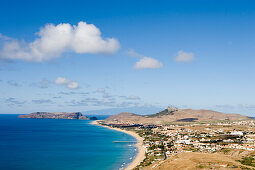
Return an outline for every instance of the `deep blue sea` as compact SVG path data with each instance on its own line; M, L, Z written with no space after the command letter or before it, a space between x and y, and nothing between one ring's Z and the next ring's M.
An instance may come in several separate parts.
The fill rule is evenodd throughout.
M3 170L102 170L111 170L118 169L131 162L136 153L136 149L134 145L130 145L130 143L112 143L116 140L121 141L136 141L133 137L124 133L98 126L89 124L92 121L86 120L66 120L44 119L21 119L17 118L18 115L7 114L1 115L0 113L0 169Z

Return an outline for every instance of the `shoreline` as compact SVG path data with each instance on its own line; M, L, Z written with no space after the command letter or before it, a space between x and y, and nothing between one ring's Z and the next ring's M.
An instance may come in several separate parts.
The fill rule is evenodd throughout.
M134 132L121 129L117 128L114 128L106 126L100 125L96 119L95 121L91 122L92 125L96 125L108 128L114 130L115 130L128 134L136 138L137 142L136 145L135 145L138 150L138 151L135 157L131 163L124 169L126 170L131 170L141 163L145 158L145 153L146 149L143 146L143 138L138 135L138 134Z

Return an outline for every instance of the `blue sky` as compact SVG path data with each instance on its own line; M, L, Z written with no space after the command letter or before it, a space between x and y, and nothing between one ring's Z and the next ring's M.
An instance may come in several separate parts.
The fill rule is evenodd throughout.
M255 71L255 2L243 0L207 0L199 1L195 0L161 1L65 1L9 1L1 1L0 13L0 113L28 113L36 111L80 111L116 108L162 107L173 105L183 108L212 109L225 112L240 113L251 116L255 115L254 91L255 85L254 75Z

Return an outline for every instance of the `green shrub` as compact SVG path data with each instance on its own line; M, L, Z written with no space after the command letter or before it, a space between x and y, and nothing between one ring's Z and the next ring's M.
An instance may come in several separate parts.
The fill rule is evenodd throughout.
M255 165L254 158L250 156L251 157L243 157L242 160L239 161L244 165L252 166L255 167Z

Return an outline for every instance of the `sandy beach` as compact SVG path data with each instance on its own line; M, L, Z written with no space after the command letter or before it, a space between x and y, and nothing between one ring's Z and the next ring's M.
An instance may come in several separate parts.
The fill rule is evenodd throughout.
M136 146L138 150L138 152L135 158L125 169L126 170L131 170L141 163L145 158L145 151L146 151L144 147L143 146L143 138L138 135L137 133L130 131L124 130L117 128L112 128L107 126L103 126L104 127L115 130L123 132L128 134L131 135L137 139L137 141ZM91 124L96 125L102 126L102 125L99 124L98 121L95 121L91 122Z

